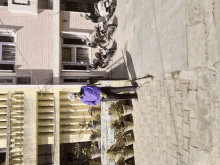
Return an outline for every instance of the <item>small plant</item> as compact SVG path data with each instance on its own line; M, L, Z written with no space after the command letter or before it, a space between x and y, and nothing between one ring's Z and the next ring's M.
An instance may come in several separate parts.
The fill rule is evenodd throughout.
M111 146L109 150L107 150L106 155L109 156L114 157L119 154L121 154L121 148L117 145L115 144Z
M125 164L125 160L123 156L121 156L116 163L116 165L124 165Z
M79 127L82 129L87 128L85 129L89 129L92 125L92 121L86 122L85 117L83 122L79 123Z
M97 121L101 120L101 114L97 114L95 117L96 122Z
M91 149L95 147L93 140L91 143L92 144L87 147L81 148L83 147L79 144L81 143L76 142L75 146L74 147L74 153L77 157L77 158L81 155L79 154L89 155L87 156L91 157L92 153Z
M94 161L90 161L89 164L90 165L96 165Z
M94 140L95 138L94 134L90 135L90 140Z
M80 147L80 145L77 141L76 144L74 147L74 153L77 157L78 158L81 152Z
M155 77L149 74L148 74L144 77L147 78L151 78L152 81L154 78Z
M124 129L124 123L123 125L122 120L114 120L111 124L111 126L116 132L122 129Z
M92 134L90 136L90 140L92 141L98 136L100 136L100 133L92 132Z
M126 102L125 100L120 100L116 102L111 104L110 108L109 109L110 112L112 113L116 113L120 115L124 113L123 106Z
M177 74L179 77L180 71L174 71L176 72L171 72L172 78L174 79Z

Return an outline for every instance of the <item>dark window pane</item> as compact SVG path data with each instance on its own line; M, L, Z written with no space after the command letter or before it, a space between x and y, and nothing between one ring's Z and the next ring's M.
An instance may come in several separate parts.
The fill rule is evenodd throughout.
M71 48L63 47L62 50L62 61L65 62L71 62L72 61L71 54Z
M63 79L63 82L87 82L87 80L83 79Z
M69 44L82 45L86 45L86 40L84 39L77 39L67 38L63 38L63 43L65 44Z
M0 79L0 83L12 83L14 81L11 79Z
M30 1L25 2L27 3L20 3L15 1L17 0L12 0L12 4L21 5L30 5Z
M15 46L11 45L2 45L2 60L11 61L15 61Z
M53 156L54 150L54 145L47 144L45 145L38 145L38 165L53 165L54 161L54 154Z
M0 36L0 42L14 42L14 37L6 36Z
M5 162L6 156L6 152L2 153L0 153L0 164L3 164Z
M0 64L0 70L14 70L14 64Z
M77 51L76 50L77 58L77 62L85 61L89 61L89 52L88 48L78 48L76 49Z
M83 66L73 65L63 65L63 69L66 70L87 70L87 66Z
M17 84L31 84L31 78L29 77L17 77Z

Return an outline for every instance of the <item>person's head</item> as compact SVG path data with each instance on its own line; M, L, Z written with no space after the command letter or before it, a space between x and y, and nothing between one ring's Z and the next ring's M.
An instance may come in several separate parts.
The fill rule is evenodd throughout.
M70 101L74 101L83 96L83 93L81 92L75 93L77 92L71 92L68 94L68 98Z

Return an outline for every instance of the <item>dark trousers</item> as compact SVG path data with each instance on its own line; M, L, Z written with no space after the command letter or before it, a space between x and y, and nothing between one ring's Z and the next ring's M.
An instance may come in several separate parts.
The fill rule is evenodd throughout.
M124 100L131 99L135 99L137 98L137 94L136 93L132 94L117 94L121 92L126 92L135 91L137 87L135 86L126 86L124 87L103 87L99 88L101 89L103 93L107 94L108 97L107 98L103 98L103 102L111 101Z

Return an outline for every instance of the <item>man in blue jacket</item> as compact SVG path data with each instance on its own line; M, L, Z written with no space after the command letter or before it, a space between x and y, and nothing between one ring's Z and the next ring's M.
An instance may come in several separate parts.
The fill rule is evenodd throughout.
M135 91L140 88L138 87L129 86L121 87L100 87L100 88L96 86L82 86L80 92L77 93L71 92L68 94L68 97L70 101L74 101L78 98L80 98L83 103L89 105L97 105L102 101L106 102L107 101L113 101L131 99L137 99L137 94L117 94L121 92Z

